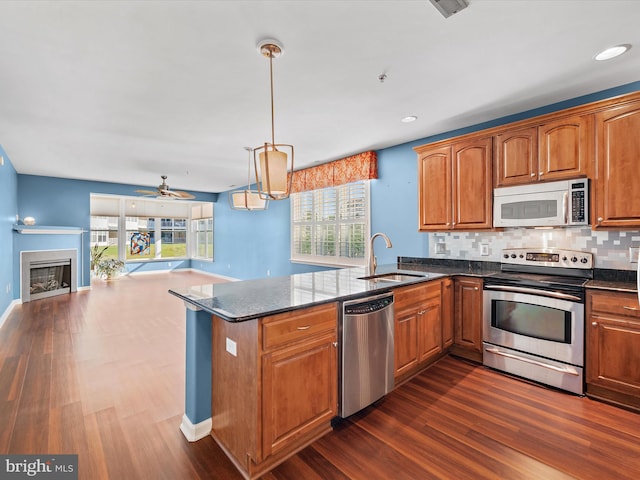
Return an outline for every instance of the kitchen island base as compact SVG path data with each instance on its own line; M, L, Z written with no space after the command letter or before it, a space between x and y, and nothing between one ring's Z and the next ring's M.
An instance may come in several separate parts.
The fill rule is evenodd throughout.
M335 302L243 322L229 322L215 315L212 316L212 436L245 478L252 479L261 476L331 430L331 421L337 414L337 330L338 306Z

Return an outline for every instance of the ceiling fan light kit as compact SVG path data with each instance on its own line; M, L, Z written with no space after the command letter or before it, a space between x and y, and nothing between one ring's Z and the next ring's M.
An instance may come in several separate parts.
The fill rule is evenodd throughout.
M257 47L259 53L269 59L271 113L271 143L267 142L253 150L256 181L259 196L263 199L279 200L289 198L291 188L292 176L287 172L293 172L294 160L294 149L292 144L275 144L274 125L274 105L273 70L272 65L273 59L283 55L283 47L277 40L267 39L259 43Z

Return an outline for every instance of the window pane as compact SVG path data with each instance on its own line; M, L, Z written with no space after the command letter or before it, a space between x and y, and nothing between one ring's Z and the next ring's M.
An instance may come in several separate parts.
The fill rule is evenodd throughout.
M167 259L165 258L186 257L187 253L187 249L186 240L187 236L186 227L186 219L181 219L163 218L161 221L161 241L160 258Z
M336 218L336 203L337 193L335 188L328 188L316 191L316 220L321 222L330 221L334 221Z
M192 221L193 238L195 242L194 252L193 255L200 258L213 259L213 218L201 218Z
M292 208L293 212L293 222L307 222L313 220L313 192L303 192L295 195L295 200Z
M294 228L294 233L293 246L294 252L298 254L309 255L313 254L312 243L312 225L295 225Z
M90 242L92 263L94 258L98 259L113 258L118 258L118 222L119 218L116 216L91 216L90 221L91 238Z
M126 217L126 227L127 227L125 243L126 247L126 260L135 260L155 258L155 246L154 233L153 229L149 229L149 225L153 223L153 219L140 217ZM144 238L144 234L148 235L148 248L143 249Z
M323 256L336 256L336 225L319 225L316 230L316 246L317 250L315 254Z
M365 238L364 225L361 224L340 225L340 256L351 258L364 258L365 254Z

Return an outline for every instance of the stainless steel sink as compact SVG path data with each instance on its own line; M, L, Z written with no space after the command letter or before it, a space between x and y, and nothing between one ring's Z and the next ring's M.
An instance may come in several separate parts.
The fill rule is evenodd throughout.
M359 277L359 279L371 281L376 282L403 282L415 280L417 278L423 278L427 276L423 274L414 274L395 272L387 273L363 277Z

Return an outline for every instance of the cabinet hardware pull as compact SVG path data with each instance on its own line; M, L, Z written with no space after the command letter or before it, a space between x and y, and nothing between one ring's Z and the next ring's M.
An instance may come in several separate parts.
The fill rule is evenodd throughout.
M297 330L307 330L311 328L311 325L305 325L307 326L303 326L297 327Z
M332 342L332 345L337 348L338 344L338 342Z
M577 296L559 292L554 292L532 288L511 286L489 285L490 286L485 286L485 290L495 290L536 295L538 295L553 298L564 299L578 302L582 299Z
M597 223L601 223L603 221L603 217L598 217L597 221L599 222Z
M479 290L479 287L476 286L475 288L474 286L474 290L477 291Z
M419 311L418 314L418 315L422 315L426 313L426 310L421 310L423 311Z
M598 322L592 322L592 326L597 326L598 324Z
M623 306L623 309L628 310L635 311L639 311L640 309L635 307L625 306Z
M542 362L527 358L501 351L497 349L493 348L486 348L487 352L528 363L570 375L579 376L579 373L573 367L569 366L559 367L554 365L550 365Z
M539 172L539 176L542 176L544 173L545 172Z
M535 172L533 172L529 175L531 175L531 177L535 177L536 173L535 175Z

